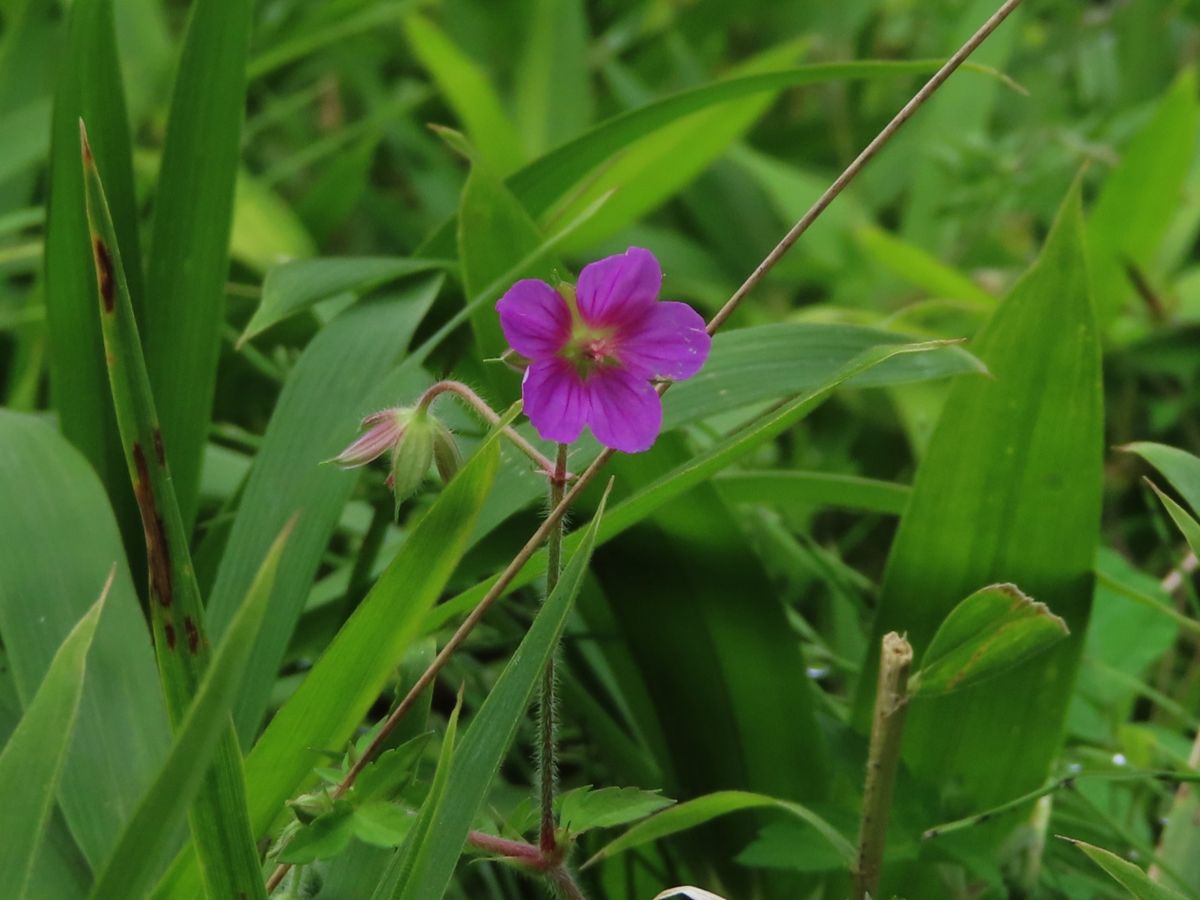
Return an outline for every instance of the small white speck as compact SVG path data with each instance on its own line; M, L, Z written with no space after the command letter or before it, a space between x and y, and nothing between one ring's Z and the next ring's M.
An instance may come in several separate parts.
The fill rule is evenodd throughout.
M1078 774L1082 770L1082 766L1079 762L1074 762L1069 764L1067 768L1069 773L1072 775Z
M806 667L806 675L811 679L818 680L828 675L829 671L828 667Z
M1117 766L1123 766L1127 765L1127 760L1124 754L1120 753L1115 753L1112 758L1112 763Z

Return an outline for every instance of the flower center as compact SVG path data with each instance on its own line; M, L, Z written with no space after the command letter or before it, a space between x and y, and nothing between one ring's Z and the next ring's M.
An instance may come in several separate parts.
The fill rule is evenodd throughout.
M577 306L574 287L568 284L562 284L557 287L566 302L571 313L572 323L571 335L561 352L562 357L572 363L581 378L585 379L598 368L619 365L617 329L611 328L594 328L584 321Z

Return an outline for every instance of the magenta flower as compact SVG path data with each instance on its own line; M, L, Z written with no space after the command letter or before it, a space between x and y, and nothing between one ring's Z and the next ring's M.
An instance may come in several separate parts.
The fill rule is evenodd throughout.
M659 263L650 251L636 247L585 266L576 286L562 285L558 290L539 280L520 280L496 303L503 331L513 350L530 360L522 385L524 410L542 439L564 443L575 441L586 424L602 445L632 454L651 448L663 424L661 400L651 381L655 379L684 380L696 374L707 359L711 343L703 318L685 303L657 301L662 279Z

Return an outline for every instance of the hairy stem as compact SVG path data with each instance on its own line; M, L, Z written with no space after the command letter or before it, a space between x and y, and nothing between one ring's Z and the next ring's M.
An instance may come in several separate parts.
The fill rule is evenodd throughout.
M909 697L907 686L913 651L907 639L891 631L882 638L879 677L867 768L857 861L855 866L853 900L864 900L877 895L888 822L900 752L904 720Z
M491 426L499 425L501 421L500 417L483 398L466 385L458 381L444 380L436 383L426 390L417 403L417 410L427 411L437 397L446 393L453 394L463 400ZM535 463L547 476L554 478L556 474L556 465L535 448L511 426L503 426L503 433L518 449Z
M557 778L556 675L557 647L549 657L543 675L539 695L538 718L539 740L539 788L540 811L539 846L544 853L551 854L556 848L554 803ZM546 580L546 597L550 595L557 585L561 572L561 548L565 521L560 517L547 538L548 566ZM567 452L567 444L558 444L555 474L550 483L549 507L552 511L561 503L565 488Z

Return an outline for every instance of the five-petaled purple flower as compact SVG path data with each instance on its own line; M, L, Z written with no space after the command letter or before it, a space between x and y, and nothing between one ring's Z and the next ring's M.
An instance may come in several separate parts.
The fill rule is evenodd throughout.
M711 340L701 316L685 303L657 301L663 275L656 257L645 249L635 248L584 266L576 286L561 285L557 290L541 280L519 280L496 304L503 330L512 349L530 360L522 385L525 412L542 439L564 443L575 441L586 424L602 445L631 454L651 448L662 426L662 405L652 379L684 380L698 373L708 356Z

